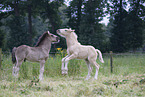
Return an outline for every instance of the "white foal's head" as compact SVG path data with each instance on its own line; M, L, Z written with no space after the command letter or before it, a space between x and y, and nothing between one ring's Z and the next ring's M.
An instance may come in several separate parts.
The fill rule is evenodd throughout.
M70 27L69 29L67 28L63 29L59 29L57 30L57 34L63 37L67 37L69 35L76 30L72 30Z

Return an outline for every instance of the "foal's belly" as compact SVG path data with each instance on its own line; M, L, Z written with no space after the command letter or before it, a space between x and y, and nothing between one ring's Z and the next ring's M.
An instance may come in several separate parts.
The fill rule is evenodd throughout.
M89 55L85 52L79 52L77 58L80 59L86 59L88 56Z
M88 58L88 48L84 47L86 46L80 46L80 45L76 47L69 48L68 51L70 55L75 54L75 58L78 59L84 59Z
M32 52L30 53L26 56L26 58L27 60L33 62L40 62L42 60L46 60L49 56L49 54L46 54L42 52L36 53L37 52L33 53Z

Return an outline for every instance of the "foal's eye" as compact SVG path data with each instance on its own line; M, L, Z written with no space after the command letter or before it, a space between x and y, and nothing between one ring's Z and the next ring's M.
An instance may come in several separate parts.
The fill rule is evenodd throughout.
M67 31L66 29L65 31Z
M53 37L53 35L50 36Z

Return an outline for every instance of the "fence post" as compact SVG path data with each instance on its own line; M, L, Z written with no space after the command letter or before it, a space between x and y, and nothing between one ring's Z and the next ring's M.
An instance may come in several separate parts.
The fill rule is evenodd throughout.
M2 49L0 47L0 71L2 68Z
M114 52L110 51L110 61L111 73L113 73L113 56L112 58L113 53Z

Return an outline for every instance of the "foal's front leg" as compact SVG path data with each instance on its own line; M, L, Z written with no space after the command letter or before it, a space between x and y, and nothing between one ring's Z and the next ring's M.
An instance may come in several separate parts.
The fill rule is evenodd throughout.
M62 71L62 75L67 74L67 73L64 68L65 59L70 56L68 55L62 59L62 65L61 69Z
M73 54L71 55L65 59L65 66L64 70L65 74L68 74L68 68L67 67L69 60L76 58L76 54Z
M43 75L45 63L45 60L41 60L43 61L40 61L40 71L39 80L43 80Z

